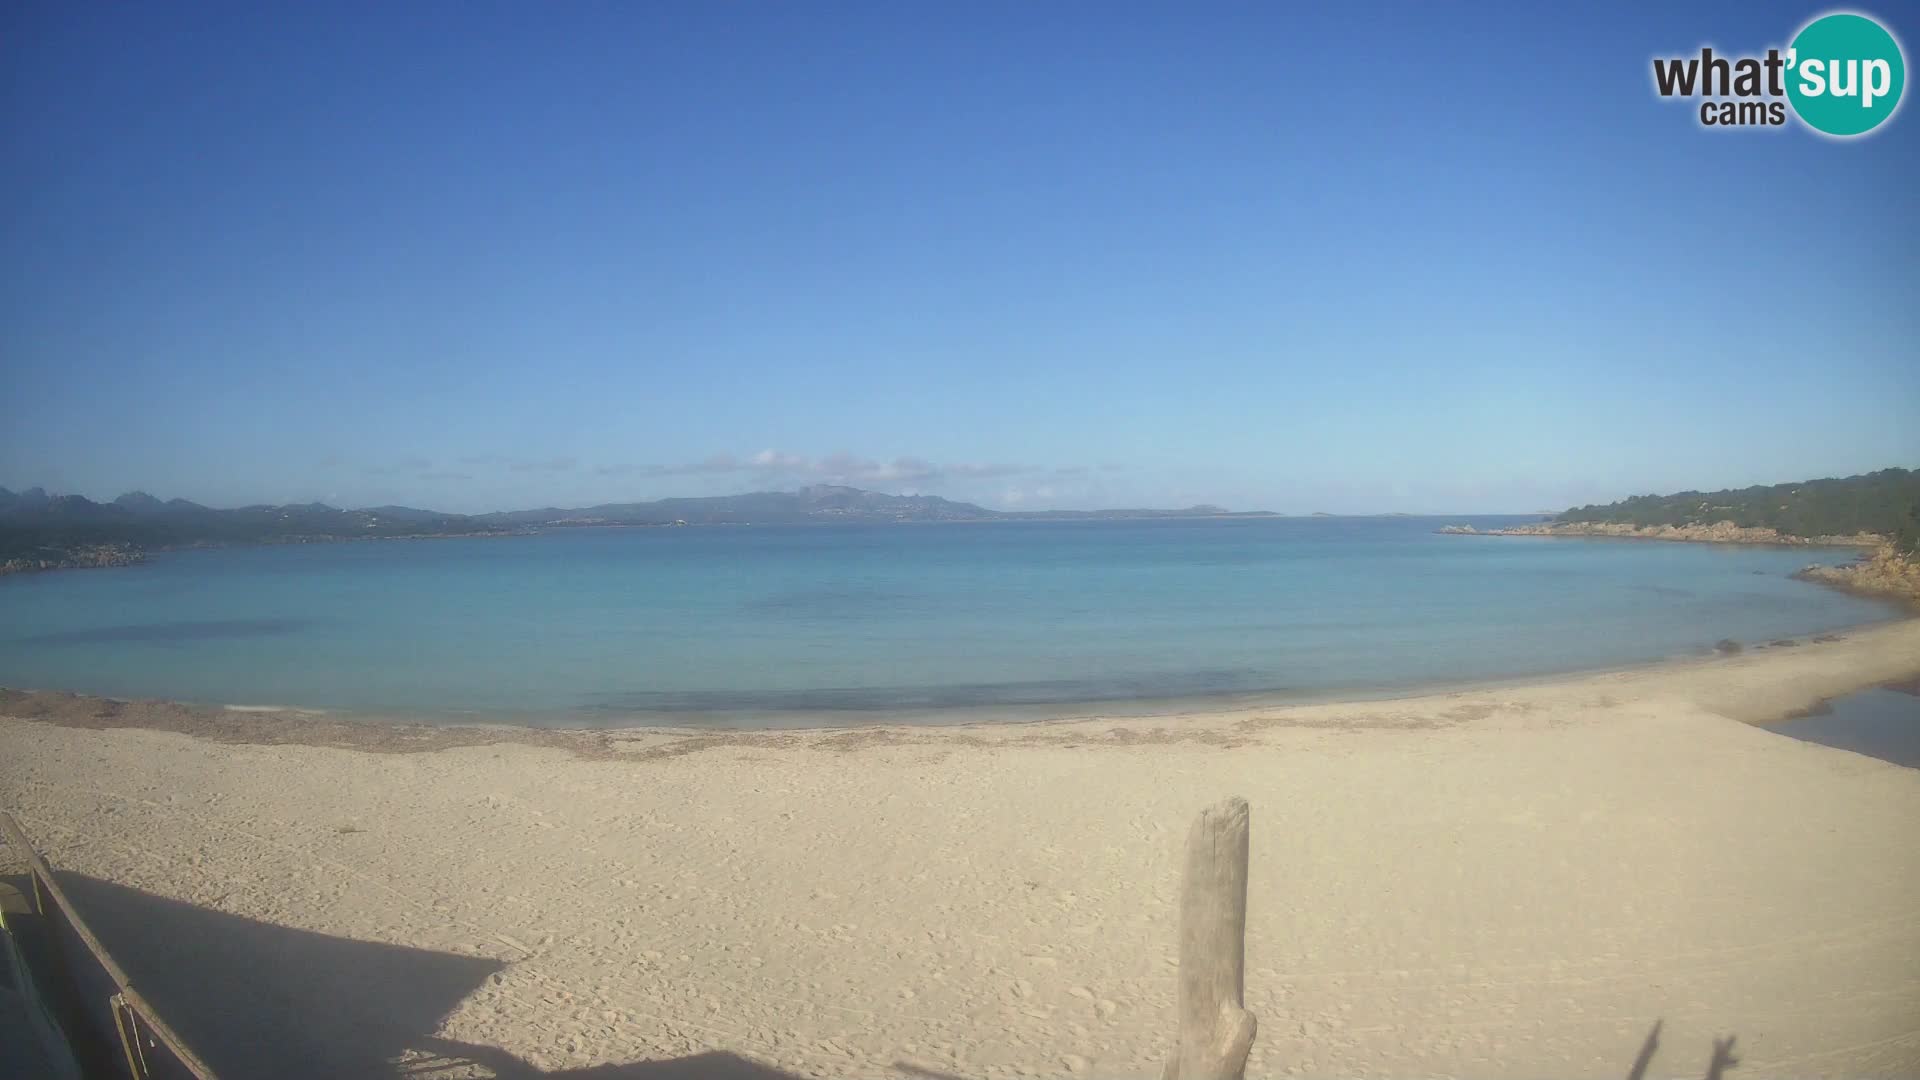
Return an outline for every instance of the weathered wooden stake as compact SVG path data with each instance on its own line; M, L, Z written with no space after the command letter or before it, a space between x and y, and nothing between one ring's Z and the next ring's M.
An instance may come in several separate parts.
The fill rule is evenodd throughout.
M1163 1080L1241 1080L1258 1022L1244 1007L1244 948L1249 852L1249 806L1243 798L1232 797L1201 812L1188 836L1181 907L1177 1011L1180 1025L1177 1043L1163 1072Z

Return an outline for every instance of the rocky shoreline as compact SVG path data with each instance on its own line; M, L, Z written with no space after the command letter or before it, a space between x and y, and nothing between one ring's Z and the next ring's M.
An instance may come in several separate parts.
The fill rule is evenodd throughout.
M87 546L59 552L55 555L39 557L18 557L0 561L0 575L62 569L95 568L133 565L144 561L145 554L125 545L104 544Z
M1795 579L1809 581L1859 595L1902 600L1911 605L1920 606L1920 562L1911 556L1896 553L1891 547L1884 547L1870 555L1843 566L1810 565L1792 575Z
M1647 539L1684 542L1760 544L1790 546L1844 546L1878 548L1886 543L1885 537L1869 533L1809 537L1786 534L1769 527L1743 527L1727 521L1711 524L1643 526L1621 523L1575 522L1542 522L1483 531L1471 525L1448 525L1437 529L1438 533L1454 535L1546 536Z
M0 575L58 570L126 566L145 562L151 553L242 547L267 547L284 545L490 538L531 535L539 530L520 528L458 533L423 533L368 536L292 535L233 541L202 540L143 549L123 544L90 545L72 549L43 549L54 553L38 557L18 557L0 561Z
M1885 538L1874 534L1830 535L1807 537L1784 534L1772 528L1742 527L1725 521L1710 525L1668 526L1635 526L1626 524L1571 522L1543 522L1483 531L1471 525L1446 525L1435 531L1449 535L1631 538L1684 542L1872 548L1849 564L1835 566L1812 564L1792 574L1795 579L1817 583L1858 595L1898 600L1920 608L1920 561L1895 551Z

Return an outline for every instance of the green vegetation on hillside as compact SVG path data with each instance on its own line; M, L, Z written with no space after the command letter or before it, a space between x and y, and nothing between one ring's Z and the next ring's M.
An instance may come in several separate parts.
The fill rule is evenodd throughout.
M16 493L0 487L0 564L99 565L100 551L136 552L197 545L293 542L410 536L441 536L504 532L508 529L462 516L389 508L377 510L342 510L319 504L212 509L179 499L165 503L136 492L106 504L73 495L50 495L38 488Z
M1920 543L1920 471L1892 468L1858 476L1709 492L1688 491L1664 496L1637 496L1603 506L1583 506L1559 515L1558 521L1659 526L1711 525L1726 520L1739 526L1773 528L1784 534L1805 537L1874 533L1890 538L1899 550L1913 552Z
M814 485L795 492L771 492L600 505L577 509L548 508L468 516L393 505L351 511L317 503L214 509L180 499L164 501L143 492L131 492L105 504L76 495L51 495L38 487L17 493L0 486L0 572L61 566L116 565L152 550L203 545L286 543L377 538L496 535L539 529L588 526L757 525L1017 520L1146 519L1203 516L1257 517L1265 514L1233 514L1211 505L1177 510L1127 509L1087 511L995 511L930 495L894 495L835 485Z

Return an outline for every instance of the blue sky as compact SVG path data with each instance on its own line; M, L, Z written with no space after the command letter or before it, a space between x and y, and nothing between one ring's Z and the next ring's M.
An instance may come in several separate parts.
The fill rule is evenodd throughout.
M0 25L0 481L109 497L132 487L219 504L313 499L468 510L778 488L825 479L1016 506L1223 504L1286 511L1533 511L1652 490L1740 485L1920 464L1920 119L1908 104L1885 131L1844 144L1802 130L1703 131L1688 104L1654 98L1650 57L1781 45L1820 7L1762 4L1558 7L1357 6L1058 4L421 4L7 5ZM1914 49L1920 16L1906 5L1873 11Z

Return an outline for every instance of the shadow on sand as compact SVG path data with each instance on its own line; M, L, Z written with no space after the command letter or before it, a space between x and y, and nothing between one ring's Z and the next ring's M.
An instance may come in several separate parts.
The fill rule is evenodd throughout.
M548 1072L495 1048L466 1045L435 1037L443 1019L506 964L501 961L328 936L230 915L84 875L58 873L62 888L132 981L206 1062L223 1077L321 1078L395 1076L498 1078L566 1077L575 1080L794 1080L790 1074L726 1052Z
M328 936L230 915L84 875L59 873L61 887L132 980L192 1047L223 1077L323 1078L397 1076L454 1080L564 1078L571 1080L799 1080L792 1075L722 1050L676 1058L546 1072L497 1048L458 1043L435 1035L445 1017L506 964L501 961ZM1731 1038L1715 1041L1707 1080L1722 1080L1739 1062ZM1662 1024L1654 1024L1628 1073L1630 1080L1645 1078L1659 1047ZM955 1080L959 1078L901 1062L894 1071L923 1080Z

